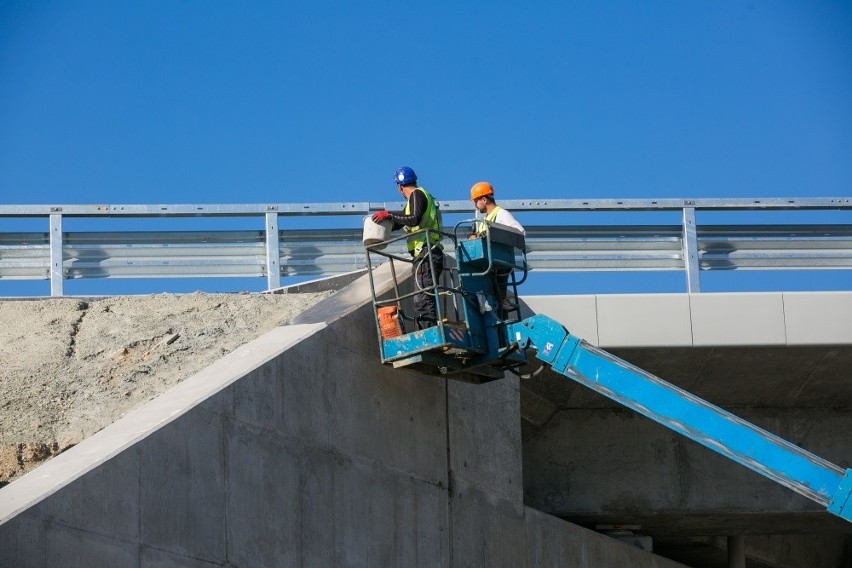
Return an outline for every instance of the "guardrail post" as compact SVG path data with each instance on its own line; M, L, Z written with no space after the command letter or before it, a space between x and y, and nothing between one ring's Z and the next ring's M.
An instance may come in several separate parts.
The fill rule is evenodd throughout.
M50 229L49 236L50 276L51 297L63 296L63 283L64 279L63 256L63 242L62 219L61 208L52 208L49 217L49 225Z
M697 235L696 226L695 207L683 207L682 224L683 234L682 241L684 266L686 275L687 285L687 291L690 293L696 293L700 292L700 284ZM687 202L687 206L693 203Z
M280 275L279 227L278 226L278 211L267 211L265 215L266 259L267 281L267 289L272 290L280 287L281 280ZM276 209L274 206L267 209Z

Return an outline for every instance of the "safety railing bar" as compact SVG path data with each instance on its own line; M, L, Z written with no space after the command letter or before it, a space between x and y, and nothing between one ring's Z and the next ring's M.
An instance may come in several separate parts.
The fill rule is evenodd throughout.
M24 217L57 214L70 217L107 216L119 217L254 216L272 212L287 216L328 215L364 215L380 209L401 209L403 204L396 202L329 202L323 203L218 204L38 204L0 205L0 216ZM501 200L501 206L520 211L630 211L679 210L692 207L697 210L737 210L852 209L852 197L814 197L810 198L704 198L686 199L682 198L610 199L513 199ZM472 207L468 200L447 200L439 202L443 213L472 213Z
M240 254L249 255L264 255L263 243L238 243L223 241L219 243L172 243L150 244L95 243L67 245L63 247L65 258L75 255L118 255L133 256L206 255ZM823 251L839 256L852 249L852 240L810 238L801 240L729 239L698 240L698 252L723 254L730 252L764 251L777 253ZM641 241L577 239L573 240L528 240L527 253L584 254L623 252L651 253L681 251L680 241ZM295 245L279 245L279 256L294 255L364 254L360 243L325 244L321 243ZM50 245L0 245L0 262L7 258L49 257ZM405 255L405 249L397 246L388 248L397 255ZM454 248L446 247L445 252L454 253Z
M264 216L268 213L291 216L328 215L332 216L345 215L368 215L370 204L366 202L339 202L337 203L285 203L263 204L164 204L156 205L134 204L106 204L20 205L0 205L0 216L26 217L35 216L46 216L50 214L61 214L67 217L240 217Z
M577 211L676 211L687 207L699 210L745 210L844 209L852 209L852 198L844 197L817 197L813 198L704 198L690 199L674 198L652 199L530 199L526 200L500 199L500 205L510 210L553 212ZM447 213L462 213L471 211L470 201L440 201L441 211Z
M65 258L77 255L117 255L146 257L150 256L207 255L221 256L229 254L252 255L264 255L263 243L234 243L222 242L217 244L205 243L191 243L143 245L113 243L105 244L65 245L63 249ZM801 241L791 240L768 241L764 240L699 241L699 253L725 254L731 252L763 251L769 254L784 254L790 252L809 254L815 251L824 251L828 254L841 256L852 249L852 242L847 241L806 239ZM666 242L575 240L571 241L529 241L527 253L588 254L622 252L634 252L638 254L671 253L681 251L678 241ZM280 245L278 249L280 256L295 255L308 256L363 254L363 249L357 244L317 244L296 246ZM51 251L48 245L0 245L0 262L9 258L48 258ZM389 251L399 255L405 255L405 249L397 246ZM454 250L448 247L449 253Z
M583 225L549 226L531 225L526 228L528 239L567 238L607 238L662 239L679 238L682 225L611 225L607 226ZM119 239L127 240L134 239L149 240L153 242L176 240L195 242L226 240L263 242L265 231L228 229L212 231L65 231L64 238L65 243ZM793 225L717 225L697 224L698 238L727 238L747 235L753 238L774 238L822 236L836 238L852 238L852 225L831 224ZM279 231L279 241L284 242L295 242L336 241L345 242L360 241L362 231L351 229L335 229L315 230L291 229ZM47 243L50 232L9 232L0 234L0 246L24 239Z
M647 260L574 260L570 261L546 259L529 259L529 269L535 272L604 272L683 271L683 262L678 259L645 261ZM787 259L700 259L698 268L702 271L746 270L753 271L782 270L791 271L812 270L846 271L852 269L852 260L836 259L799 259L795 261ZM309 266L312 274L337 274L365 267L365 263L353 260L335 263L315 262L287 264L281 268L281 274L302 273ZM49 280L49 266L6 266L0 268L0 280ZM150 265L160 269L158 273L165 278L170 276L169 265ZM118 271L119 266L107 267L100 266L92 268L102 273L112 273ZM262 263L248 263L243 265L257 267L257 274L267 274ZM212 268L215 264L195 265L203 272L215 272ZM66 267L63 272L66 278L78 268ZM138 265L125 265L130 270L138 270Z

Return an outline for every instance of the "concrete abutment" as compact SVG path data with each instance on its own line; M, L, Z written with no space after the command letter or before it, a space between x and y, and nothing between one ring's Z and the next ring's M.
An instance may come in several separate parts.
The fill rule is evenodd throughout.
M524 506L519 388L517 378L476 386L383 366L378 362L371 309L363 278L304 315L292 325L279 328L245 346L63 454L0 490L0 566L44 568L58 566L205 566L619 566L671 568L681 565Z

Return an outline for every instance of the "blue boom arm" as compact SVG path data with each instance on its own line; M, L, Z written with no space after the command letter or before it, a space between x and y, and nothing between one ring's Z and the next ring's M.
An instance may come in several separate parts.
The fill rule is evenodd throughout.
M509 339L521 349L536 348L538 357L555 371L723 455L827 507L827 511L852 522L852 470L841 468L737 417L726 411L571 335L557 322L543 315L534 316L508 326Z

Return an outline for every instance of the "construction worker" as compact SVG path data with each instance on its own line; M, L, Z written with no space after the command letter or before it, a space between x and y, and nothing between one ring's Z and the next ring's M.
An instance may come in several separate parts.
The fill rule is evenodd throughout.
M431 194L417 184L417 176L412 168L404 166L396 170L393 178L398 190L406 200L406 205L402 213L391 213L385 210L379 211L372 216L372 220L377 223L387 220L393 221L392 230L402 229L412 235L407 240L407 249L414 260L415 282L419 292L414 296L414 306L418 328L423 329L437 324L435 283L439 281L444 265L443 247L440 242L441 220L440 210Z
M525 235L525 230L522 226L509 211L497 205L495 200L493 187L489 182L481 181L474 184L470 190L470 197L477 211L484 216L485 221L504 225L516 229ZM494 272L495 290L500 307L498 312L501 319L506 319L510 310L517 309L517 305L508 296L508 280L512 270L502 270ZM488 223L477 222L474 231L468 239L481 238L487 231Z
M497 223L514 228L525 235L525 230L522 226L509 211L497 205L494 196L494 191L492 186L489 182L481 181L474 184L471 188L470 193L470 197L477 211L484 215L485 220L492 223ZM478 228L471 238L476 238L484 234L486 230L486 225L482 223L478 223Z

